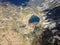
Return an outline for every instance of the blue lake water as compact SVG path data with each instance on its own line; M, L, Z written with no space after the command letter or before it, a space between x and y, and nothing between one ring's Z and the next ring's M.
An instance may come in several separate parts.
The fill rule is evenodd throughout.
M2 2L8 2L17 6L26 6L29 1L30 0L0 0L0 2L4 3ZM24 5L22 5L23 2Z
M40 18L38 16L32 15L30 19L29 18L29 23L39 22L40 20Z

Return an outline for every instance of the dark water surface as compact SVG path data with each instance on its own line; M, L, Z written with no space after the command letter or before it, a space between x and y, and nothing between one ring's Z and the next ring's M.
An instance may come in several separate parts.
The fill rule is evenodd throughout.
M30 19L29 18L29 23L39 22L40 20L40 18L38 16L32 15Z
M8 2L17 6L26 6L29 1L30 0L0 0L0 2L5 3L3 2Z

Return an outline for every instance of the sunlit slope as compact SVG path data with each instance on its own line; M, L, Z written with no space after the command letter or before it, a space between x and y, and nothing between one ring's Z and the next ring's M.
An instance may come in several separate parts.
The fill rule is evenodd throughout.
M22 7L16 7L16 6L15 7L10 5L8 5L8 7L5 8L1 6L0 6L0 40L1 42L0 43L1 45L33 45L34 40L35 40L35 43L37 39L36 38L38 35L40 35L42 32L43 31L43 26L44 26L43 23L45 20L44 20L44 16L43 16L44 14L42 12L39 11L34 9L37 9L37 7L34 8L31 8L31 7L22 8ZM34 14L34 15L37 15L40 18L40 22L37 24L40 27L40 30L37 30L35 31L34 28L30 27L29 23L28 23L29 18ZM33 34L33 32L36 32ZM4 41L1 41L1 40L4 40ZM26 26L24 27L24 26ZM32 33L32 34L31 33ZM36 40L35 40L36 39Z

